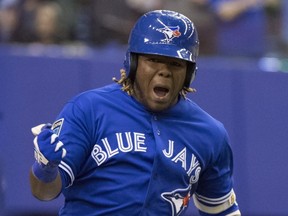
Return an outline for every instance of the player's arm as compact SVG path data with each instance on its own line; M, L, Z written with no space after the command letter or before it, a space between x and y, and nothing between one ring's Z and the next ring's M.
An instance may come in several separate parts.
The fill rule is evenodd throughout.
M48 126L43 124L32 128L32 132L35 136L34 143L34 155L36 160L32 167L30 171L30 181L31 191L33 195L37 198L41 200L50 200L56 198L60 194L62 189L62 185L61 178L58 166L62 159L66 155L66 151L64 147L63 148L63 143L59 140L57 135L51 130L51 125Z
M211 163L207 168L202 174L201 179L198 183L198 187L196 191L193 195L194 204L198 209L201 216L239 216L241 215L239 207L236 200L236 195L233 189L233 181L232 177L233 171L233 155L232 150L228 142L228 136L225 130L225 135L223 141L221 141L221 148L217 149L217 153L215 153Z
M54 199L61 193L62 184L60 175L58 170L58 172L56 178L52 182L48 182L48 183L43 182L36 177L31 168L30 173L30 185L32 194L38 199L41 200L46 201Z

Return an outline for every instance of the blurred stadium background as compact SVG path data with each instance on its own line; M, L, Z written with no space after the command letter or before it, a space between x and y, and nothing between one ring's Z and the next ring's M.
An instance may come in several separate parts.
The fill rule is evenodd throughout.
M224 124L229 132L235 157L235 188L243 216L287 216L288 172L287 166L288 156L288 1L280 0L263 0L259 1L241 0L242 4L247 3L244 11L237 11L233 6L239 0L184 0L180 1L166 0L89 0L44 0L0 0L0 178L0 216L55 216L63 201L62 196L51 202L40 202L31 196L28 175L30 167L33 162L33 137L29 129L40 123L53 121L65 102L77 93L113 82L111 77L119 77L124 57L129 31L138 17L144 12L154 9L173 9L183 13L192 19L198 29L200 38L200 56L198 62L198 72L193 85L198 91L188 96ZM188 212L198 215L191 204Z

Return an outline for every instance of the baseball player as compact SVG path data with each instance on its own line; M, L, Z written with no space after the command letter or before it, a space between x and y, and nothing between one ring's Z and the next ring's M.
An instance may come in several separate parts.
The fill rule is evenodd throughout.
M65 203L58 213L62 216L116 216L172 216L185 215L188 205L194 203L201 215L241 216L237 203L232 183L233 160L227 133L222 124L213 118L192 101L186 97L186 93L195 91L189 86L195 76L199 42L195 26L187 17L176 12L164 10L155 10L147 13L140 17L131 32L121 77L110 85L88 91L78 95L68 102L52 125L44 124L33 128L35 160L30 173L31 189L34 196L41 200L52 200L62 192L65 198Z

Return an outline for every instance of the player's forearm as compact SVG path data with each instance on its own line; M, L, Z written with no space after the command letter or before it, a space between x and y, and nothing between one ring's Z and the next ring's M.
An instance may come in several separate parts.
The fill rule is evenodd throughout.
M47 183L40 181L33 173L31 169L30 171L30 181L31 191L32 193L37 199L45 201L51 200L55 198L59 195L61 191L62 185L60 174L59 171L56 178L56 179L51 182Z

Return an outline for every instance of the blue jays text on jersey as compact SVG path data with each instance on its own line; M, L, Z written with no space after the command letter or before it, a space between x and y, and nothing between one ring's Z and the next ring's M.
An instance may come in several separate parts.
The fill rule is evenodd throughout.
M197 207L209 211L210 206L226 203L233 191L233 183L231 177L233 164L232 154L228 141L227 134L222 124L214 119L188 99L179 98L179 102L171 108L159 113L151 113L141 104L122 90L120 85L115 84L82 93L66 104L53 127L59 138L64 143L67 154L59 166L63 185L63 193L65 197L65 204L60 211L60 215L149 215L181 215L185 213L192 195L196 195ZM237 208L236 203L231 203L224 206L228 211L230 207Z
M122 133L116 133L115 135L117 138L117 144L115 149L112 149L107 137L100 140L105 148L103 149L101 145L95 144L91 153L91 155L96 162L98 166L99 166L107 160L112 157L117 155L122 152L123 153L132 151L137 152L147 152L147 146L145 142L145 134L134 132L132 136L130 132L125 132L126 141L123 141ZM167 158L171 158L171 161L177 163L179 162L185 171L187 171L187 175L192 177L190 183L196 183L201 169L197 160L193 153L191 158L190 165L186 162L187 154L187 148L185 147L178 153L174 156L174 141L169 140L168 150L164 149L162 151ZM192 171L196 169L197 168L196 176L193 175L191 176ZM189 166L188 171L187 169L187 165ZM123 143L126 142L127 146Z

